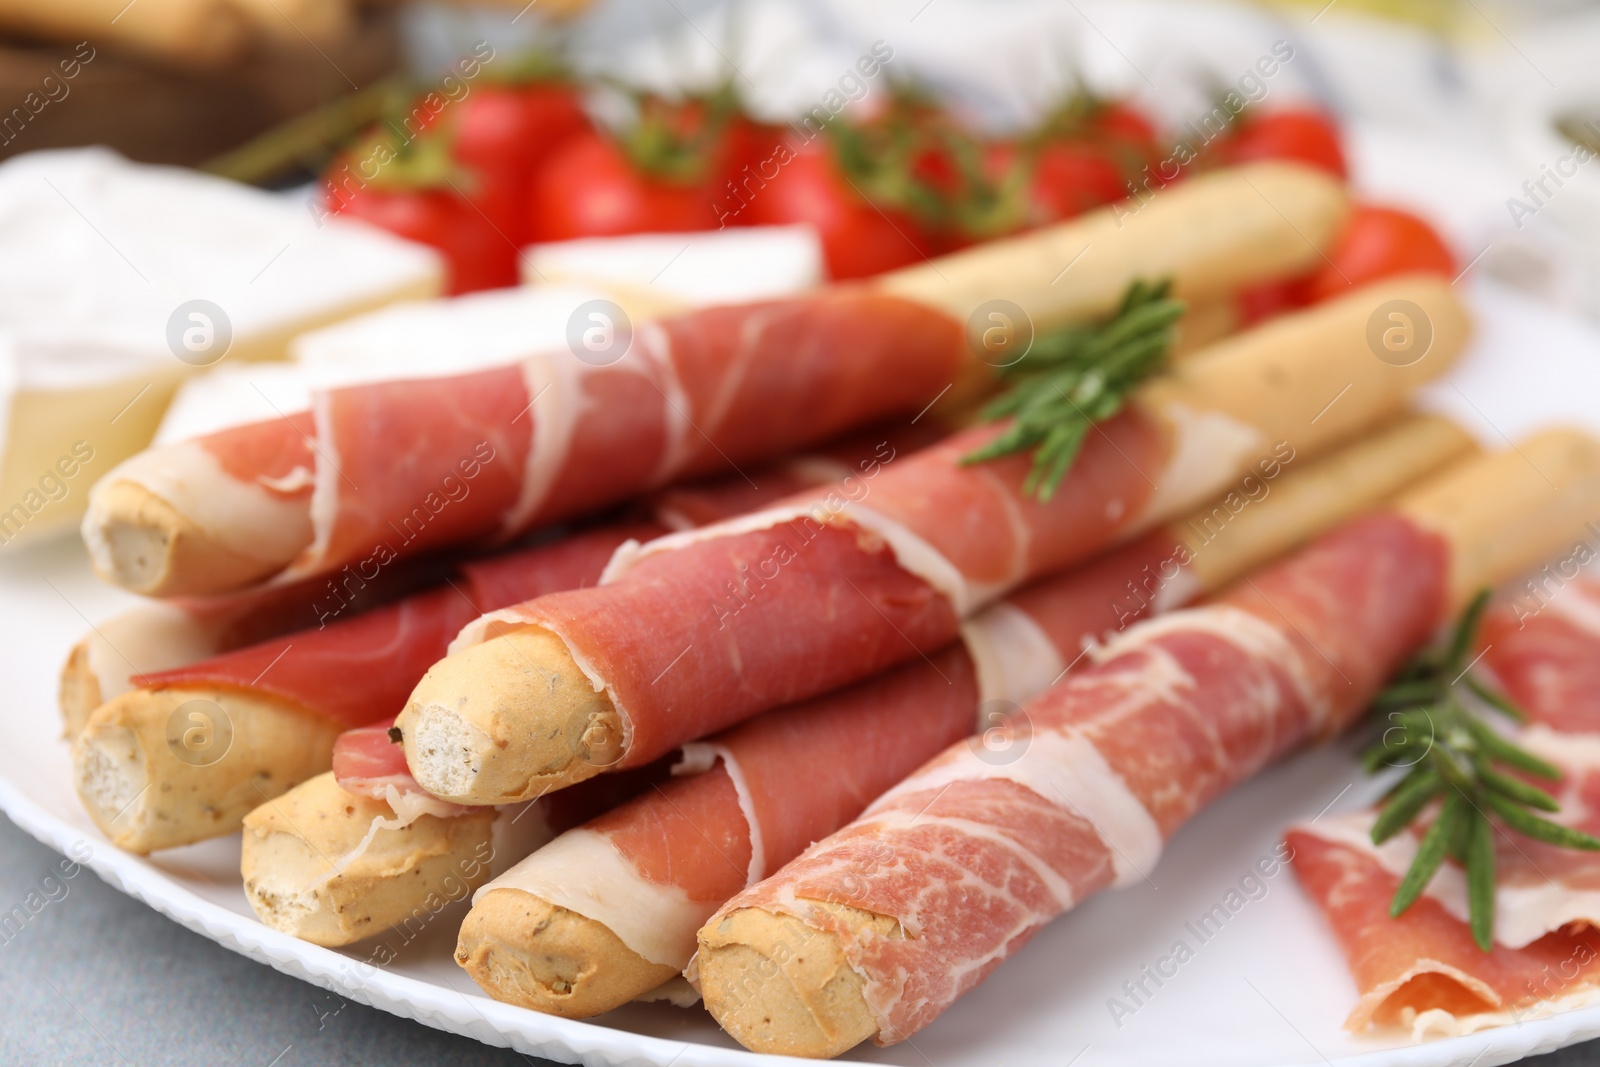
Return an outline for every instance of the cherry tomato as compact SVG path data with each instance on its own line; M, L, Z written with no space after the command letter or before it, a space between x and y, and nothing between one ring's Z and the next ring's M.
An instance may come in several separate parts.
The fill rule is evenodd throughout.
M1456 271L1455 258L1441 237L1426 221L1406 211L1375 205L1360 205L1354 209L1343 232L1329 253L1328 260L1310 279L1307 290L1309 300L1316 301L1339 295L1350 289L1383 277L1413 272L1425 272L1453 278Z
M439 249L447 263L446 292L451 295L517 284L517 250L480 212L448 188L413 189L383 189L367 187L332 204L334 212L363 220L398 235Z
M778 157L778 174L752 196L745 212L751 224L807 223L818 232L831 278L838 279L864 277L920 261L927 255L927 242L916 223L907 213L890 208L882 210L867 201L842 175L826 143L820 140L798 149L786 148Z
M1234 304L1241 327L1251 326L1280 314L1304 307L1310 302L1307 292L1308 279L1305 275L1293 278L1259 283L1240 290L1236 295Z
M1134 145L1154 147L1158 144L1156 128L1148 118L1131 105L1121 101L1108 101L1101 104L1091 115L1088 121L1089 128L1098 134Z
M1294 160L1325 170L1343 179L1348 173L1338 129L1331 118L1322 112L1306 108L1293 108L1252 114L1247 110L1241 114L1236 127L1218 143L1216 150L1219 161L1230 164L1267 159Z
M1043 146L1035 157L1031 192L1032 203L1039 213L1038 222L1051 222L1073 217L1086 211L1125 198L1129 192L1119 168L1099 149L1082 143L1056 142Z
M452 157L472 171L477 181L467 194L514 244L524 244L529 237L527 198L536 173L566 141L590 126L572 88L559 82L548 82L519 86L481 85L455 106Z
M618 143L595 131L574 136L546 165L534 183L531 205L531 232L535 241L555 241L580 237L712 229L719 220L713 206L718 194L710 176L687 184L649 176L634 166Z

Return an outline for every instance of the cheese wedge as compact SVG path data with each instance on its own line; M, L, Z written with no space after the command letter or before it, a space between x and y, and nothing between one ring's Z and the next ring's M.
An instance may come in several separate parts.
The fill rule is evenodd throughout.
M0 547L68 528L81 516L91 483L118 462L147 445L175 388L200 368L222 361L283 358L289 339L300 332L403 298L437 293L443 269L435 252L357 222L333 219L319 225L302 197L271 193L179 168L136 165L103 148L27 153L0 165Z

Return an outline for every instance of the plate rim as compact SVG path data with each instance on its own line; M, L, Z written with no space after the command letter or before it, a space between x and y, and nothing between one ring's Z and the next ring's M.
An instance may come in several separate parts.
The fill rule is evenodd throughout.
M482 995L365 965L337 951L306 942L206 900L140 857L118 849L100 836L95 849L81 863L108 884L206 939L290 976L377 1009L487 1044L559 1062L601 1067L676 1067L770 1067L818 1062L647 1035L580 1020L563 1019L495 1001ZM1359 1053L1326 1061L1337 1067L1488 1067L1542 1054L1600 1037L1600 1002L1521 1023L1491 1028L1469 1035ZM21 830L64 856L87 832L48 810L0 773L0 808ZM359 974L367 966L378 979ZM831 1062L864 1063L868 1061L839 1059Z

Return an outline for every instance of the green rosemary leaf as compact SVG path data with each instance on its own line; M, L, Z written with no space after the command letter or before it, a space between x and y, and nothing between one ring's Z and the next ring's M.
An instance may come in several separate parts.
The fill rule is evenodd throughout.
M1472 815L1466 850L1466 864L1468 882L1470 927L1475 941L1482 951L1488 952L1492 949L1495 914L1495 860L1493 828L1486 816L1476 810Z
M1366 773L1373 774L1386 768L1412 766L1418 763L1426 756L1428 749L1427 744L1414 741L1391 743L1380 741L1369 748L1363 755L1363 768Z
M1456 821L1464 817L1464 811L1470 810L1459 792L1452 790L1446 798L1442 812L1424 835L1412 864L1398 887L1389 909L1390 917L1397 917L1405 912L1418 898L1444 859Z
M1559 769L1500 734L1461 698L1467 691L1517 721L1525 717L1511 701L1473 675L1467 661L1491 596L1487 589L1473 598L1444 643L1414 655L1373 703L1389 724L1364 755L1363 763L1370 772L1410 762L1412 767L1386 798L1370 830L1375 843L1382 843L1419 817L1433 799L1443 793L1444 805L1419 844L1417 855L1391 900L1390 915L1399 916L1418 898L1447 855L1466 867L1469 885L1470 924L1476 943L1487 952L1491 948L1494 919L1494 835L1498 826L1559 847L1600 850L1600 839L1534 814L1558 812L1560 804L1552 794L1505 772L1512 768L1553 781L1561 778Z
M1429 679L1394 684L1384 689L1375 700L1375 705L1380 708L1408 705L1416 703L1433 703L1438 699L1440 688L1436 681Z
M1481 820L1477 817L1479 813L1475 810L1467 817L1457 820L1453 828L1448 845L1448 855L1464 866L1468 861L1468 854L1476 824Z
M1510 799L1493 792L1486 792L1483 799L1509 827L1526 836L1562 847L1589 850L1600 850L1600 840L1581 831L1546 820L1530 813Z
M1412 822L1421 809L1442 790L1443 784L1436 771L1419 768L1408 775L1391 795L1371 829L1371 838L1374 844L1381 844Z
M1484 588L1475 596L1463 614L1453 634L1445 656L1445 663L1459 668L1464 659L1491 597L1491 590Z
M1510 799L1542 811L1551 812L1559 811L1561 805L1549 793L1523 781L1497 772L1491 768L1486 767L1479 769L1479 776L1486 787Z
M980 411L984 421L1013 420L1000 436L963 457L963 464L975 464L1030 450L1034 460L1023 491L1042 502L1050 500L1077 458L1092 426L1118 414L1135 387L1163 366L1172 343L1174 326L1186 306L1168 296L1171 283L1135 281L1128 289L1118 309L1108 320L1096 325L1075 324L1038 337L1022 359L996 372L1008 387Z
M1492 689L1479 680L1469 670L1462 679L1471 691L1486 703L1515 721L1526 722L1526 714L1512 702L1502 694Z
M1497 733L1490 727L1474 718L1469 717L1466 724L1484 753L1494 759L1548 780L1558 780L1561 776L1560 769L1517 746Z

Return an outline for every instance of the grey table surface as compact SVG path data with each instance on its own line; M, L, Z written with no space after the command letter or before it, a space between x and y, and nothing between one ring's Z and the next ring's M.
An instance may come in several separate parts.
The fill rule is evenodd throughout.
M66 891L18 930L0 929L0 1064L255 1065L262 1067L374 1064L390 1067L459 1064L489 1067L545 1063L505 1049L494 1048L350 1002L222 948L108 886L86 871L63 884ZM0 815L0 913L27 896L54 868L60 858ZM1543 1067L1600 1064L1600 1040L1525 1062Z

